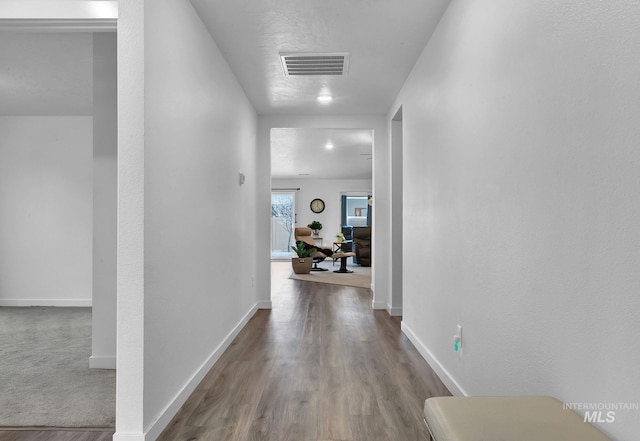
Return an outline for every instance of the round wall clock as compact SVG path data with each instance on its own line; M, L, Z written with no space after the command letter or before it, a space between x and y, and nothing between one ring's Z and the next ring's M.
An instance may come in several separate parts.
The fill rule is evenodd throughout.
M311 201L310 206L311 210L315 213L319 213L323 212L325 208L325 204L323 200L322 199L316 198Z

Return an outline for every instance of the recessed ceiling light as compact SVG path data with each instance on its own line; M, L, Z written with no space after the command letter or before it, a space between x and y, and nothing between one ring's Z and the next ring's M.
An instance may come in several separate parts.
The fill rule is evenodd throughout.
M332 142L328 142L325 144L325 148L328 150L330 150L334 148L334 146Z
M332 101L333 97L329 95L320 95L322 96L318 96L317 99L320 103L328 103Z

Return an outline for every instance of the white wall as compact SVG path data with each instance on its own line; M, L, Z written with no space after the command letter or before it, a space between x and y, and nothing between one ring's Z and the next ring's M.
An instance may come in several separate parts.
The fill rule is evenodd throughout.
M385 309L391 289L390 262L391 230L390 175L390 154L388 132L384 116L372 115L345 115L323 116L295 115L261 115L258 119L257 150L257 190L255 203L257 208L256 237L265 239L260 241L256 255L256 284L258 288L257 294L261 307L270 308L270 267L266 263L270 261L269 239L270 235L270 188L271 181L270 132L272 128L352 128L373 130L373 194L374 198L373 221L373 242L372 283L373 293L372 306L377 309Z
M117 37L115 33L94 33L93 38L93 268L92 351L90 366L97 368L115 368L116 346L116 317L117 191Z
M296 226L305 227L314 220L321 222L324 227L320 232L324 245L330 247L337 238L337 233L341 231L341 192L358 192L366 195L371 192L372 180L342 179L273 179L271 183L273 189L282 188L301 188L296 192L296 204L297 222ZM325 203L325 210L318 214L311 212L310 203L314 198L321 198Z
M123 0L120 5L118 57L130 71L120 76L119 158L128 157L125 169L120 171L120 189L126 211L119 221L128 237L120 239L121 253L127 254L119 267L129 281L127 294L138 298L124 301L135 311L125 311L118 306L118 328L122 333L123 352L118 339L118 367L119 373L116 439L155 439L242 326L256 310L256 296L252 286L253 260L246 257L255 255L255 181L256 114L221 54L189 2L166 0L145 2ZM143 228L144 244L139 243L134 231ZM248 178L242 187L237 180L240 171ZM129 91L144 89L144 95L126 96ZM137 65L129 64L136 58L145 62ZM135 324L142 316L143 328ZM138 353L143 350L144 358L140 359Z
M113 437L114 441L143 440L146 427L144 418L145 332L144 304L145 300L144 279L144 223L145 81L144 77L145 69L144 7L144 2L135 0L119 0L119 10L117 48L118 82L118 202L117 285L116 431Z
M90 306L92 278L92 117L16 116L12 117L0 117L0 306L17 306L52 305L59 306Z
M402 258L403 252L403 200L404 194L402 186L403 180L403 165L402 161L403 139L402 113L400 109L393 118L390 128L391 170L391 209L392 213L391 226L391 288L391 293L387 299L387 311L394 316L402 316L403 286L402 287L403 271L403 262ZM413 241L420 241L419 237L415 237L409 233L408 238Z
M494 0L483 2L453 0L409 78L388 118L402 104L404 131L404 232L422 240L404 240L404 329L456 392L470 394L549 394L567 402L638 402L640 398L640 339L640 249L638 192L640 188L640 81L640 5L636 2ZM599 426L616 440L639 439L640 417L637 411L618 411L615 422ZM464 325L463 356L458 359L451 346L457 323Z

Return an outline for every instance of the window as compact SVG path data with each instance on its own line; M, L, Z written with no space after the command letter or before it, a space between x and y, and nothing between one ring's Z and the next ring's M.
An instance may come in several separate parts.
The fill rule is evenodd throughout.
M342 225L354 227L359 226L367 226L371 225L371 208L368 203L370 196L368 195L356 196L342 195Z
M273 191L272 196L271 240L271 259L288 259L292 257L291 247L293 239L293 230L295 223L295 192Z

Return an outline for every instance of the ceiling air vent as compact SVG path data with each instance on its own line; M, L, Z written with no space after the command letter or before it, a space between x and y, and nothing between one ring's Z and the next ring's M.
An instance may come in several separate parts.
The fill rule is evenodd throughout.
M332 75L345 75L348 69L349 53L280 53L281 62L286 76Z

